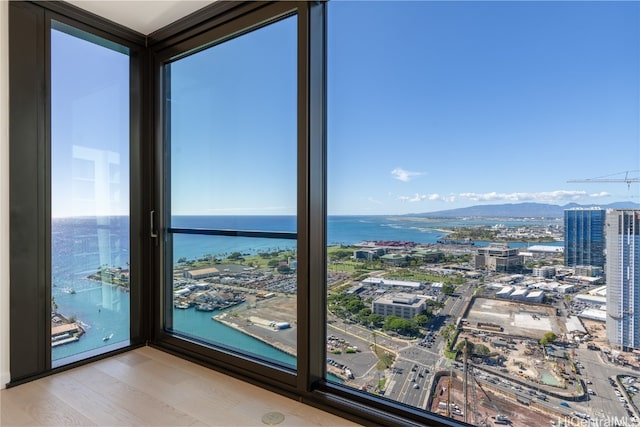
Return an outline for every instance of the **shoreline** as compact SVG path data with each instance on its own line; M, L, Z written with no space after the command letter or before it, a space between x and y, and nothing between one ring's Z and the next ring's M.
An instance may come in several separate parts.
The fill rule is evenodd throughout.
M297 357L296 351L289 346L283 343L269 341L263 337L256 333L248 330L237 323L225 319L229 316L229 312L225 312L211 316L211 319L219 322L246 335L256 339L264 343L293 357ZM253 323L253 325L260 326L254 323Z
M297 353L293 348L283 343L271 341L262 336L254 331L250 331L246 328L235 322L225 319L229 316L229 312L224 312L222 313L211 316L211 319L218 322L239 332L251 337L264 343L295 358L297 359ZM327 366L327 373L334 376L345 383L350 381L346 374L332 366ZM274 330L262 325L258 323L251 323L252 326L263 327L267 330L273 332Z

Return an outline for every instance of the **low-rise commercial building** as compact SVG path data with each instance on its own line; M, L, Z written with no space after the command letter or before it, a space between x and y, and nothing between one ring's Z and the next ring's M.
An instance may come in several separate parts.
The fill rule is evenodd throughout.
M414 295L406 294L394 294L396 295L383 296L373 301L372 306L372 310L373 314L378 314L382 316L394 315L406 319L410 319L417 315L422 313L426 308L426 298L422 298Z
M194 279L194 280L206 278L219 275L219 270L214 267L208 267L210 268L205 268L186 271L184 273L184 277L190 279Z
M422 282L409 281L397 280L389 279L381 277L369 277L364 279L361 283L364 285L382 287L395 287L413 289L415 290L424 288Z
M513 272L521 270L523 263L523 257L518 254L518 248L509 248L508 245L491 245L486 247L477 248L475 258L475 268L499 272Z

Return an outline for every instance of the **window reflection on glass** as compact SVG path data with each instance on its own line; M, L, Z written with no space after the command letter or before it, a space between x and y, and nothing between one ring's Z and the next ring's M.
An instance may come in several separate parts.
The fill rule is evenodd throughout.
M185 230L171 231L173 261L172 272L173 287L166 291L174 311L166 316L166 328L175 333L283 365L296 366L297 259L296 255L297 167L297 86L296 47L297 21L295 15L180 59L165 66L167 94L167 141L170 147L170 196L171 228L176 229L215 231L239 230L258 234L232 236L185 234ZM289 232L287 238L272 232Z
M57 22L52 22L51 38L51 191L52 305L51 314L52 336L52 359L56 361L129 339L130 314L129 307L129 60L128 49Z
M608 299L639 283L603 274L605 209L626 207L639 213L640 127L640 54L639 3L623 2L478 2L331 2L328 6L328 288L327 371L340 377L348 387L476 425L490 423L522 426L597 421L629 423L634 413L630 402L611 385L622 364L638 366L631 340L616 332L619 324L631 325L632 312L602 309ZM577 216L589 218L589 233L571 237L573 250L601 252L580 254L573 259L596 260L585 265L564 265L564 215ZM606 254L606 259L623 259L630 246ZM638 277L638 263L626 266L627 277ZM640 380L638 374L627 369L628 387ZM617 340L610 342L605 331L611 328ZM585 215L592 205L603 208Z

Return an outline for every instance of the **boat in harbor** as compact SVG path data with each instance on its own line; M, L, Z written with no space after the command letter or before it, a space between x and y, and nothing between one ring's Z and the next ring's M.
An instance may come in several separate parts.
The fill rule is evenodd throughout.
M198 311L205 311L209 312L214 310L216 308L213 304L209 303L203 303L196 305L195 309Z
M114 334L112 333L108 335L104 337L103 336L103 341L107 341L111 339L112 338Z

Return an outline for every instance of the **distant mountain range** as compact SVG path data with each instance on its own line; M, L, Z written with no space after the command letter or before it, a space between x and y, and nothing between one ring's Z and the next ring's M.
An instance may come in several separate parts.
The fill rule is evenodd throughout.
M489 217L512 218L564 218L564 210L572 208L581 208L600 207L604 209L640 209L640 204L632 202L617 202L605 205L580 205L576 203L570 203L562 206L558 205L538 203L527 203L484 205L479 205L463 208L445 210L434 212L409 214L405 216L440 218L463 217Z

